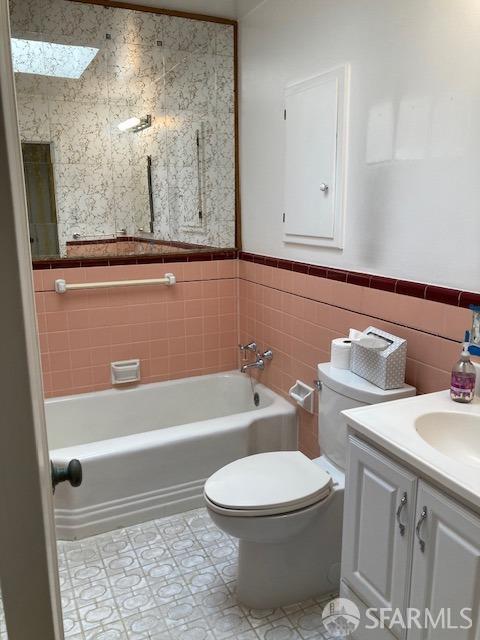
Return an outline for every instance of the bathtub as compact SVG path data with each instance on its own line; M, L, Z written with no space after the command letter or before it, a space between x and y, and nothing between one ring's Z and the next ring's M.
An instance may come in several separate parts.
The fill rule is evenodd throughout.
M255 386L258 395L256 407L249 378L237 372L231 372L90 393L46 400L47 433L51 458L55 463L65 463L76 457L82 462L84 483L76 489L65 483L58 486L55 495L55 514L58 538L68 540L77 539L114 529L199 507L203 504L202 492L205 480L222 466L241 457L261 452L297 449L297 431L296 412L288 402L261 384Z

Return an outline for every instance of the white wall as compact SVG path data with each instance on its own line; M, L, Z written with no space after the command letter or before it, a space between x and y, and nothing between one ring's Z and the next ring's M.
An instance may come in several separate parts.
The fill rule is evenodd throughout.
M266 0L240 21L241 117L241 182L244 250L279 257L480 291L480 0L295 0ZM285 85L347 62L351 64L350 136L349 145L345 249L337 250L284 244L281 217L283 209L283 152L284 142L283 93Z
M178 11L182 11L232 19L236 19L237 13L236 0L129 0L129 4L134 4L174 10Z

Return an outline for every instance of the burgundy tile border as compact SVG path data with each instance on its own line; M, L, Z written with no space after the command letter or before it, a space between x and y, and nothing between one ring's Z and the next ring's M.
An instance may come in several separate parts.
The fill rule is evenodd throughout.
M170 254L162 256L151 255L137 256L107 256L103 258L69 258L48 260L50 259L34 260L32 263L33 270L62 269L83 267L81 268L103 266L134 265L159 263L164 264L179 262L213 261L218 260L232 260L238 258L238 251L234 249L230 250L202 251L188 253L176 254Z
M471 306L471 305L480 306L480 294L469 292L460 291L459 300L459 306L467 308Z
M239 252L238 258L246 261L319 277L408 296L460 307L468 308L472 305L480 305L480 293L469 292L443 287L374 275L344 270L274 258L243 252Z
M348 273L346 282L349 284L354 284L359 286L370 287L371 280L371 276L367 274L357 273Z
M328 269L327 272L327 279L329 279L341 282L347 282L347 280L348 272L346 271L335 269Z
M390 292L395 292L396 286L397 281L394 279L380 276L372 275L370 281L370 287L375 289Z
M421 283L399 280L397 280L396 283L395 293L403 295L425 299L426 293L427 285Z
M327 278L328 276L328 271L326 268L318 266L314 266L312 265L309 270L309 275L311 275L317 277Z
M429 300L452 305L457 307L460 303L461 292L458 290L435 286L429 285L426 288L425 298Z
M309 272L309 265L304 263L294 262L292 265L292 271L299 273L308 274Z

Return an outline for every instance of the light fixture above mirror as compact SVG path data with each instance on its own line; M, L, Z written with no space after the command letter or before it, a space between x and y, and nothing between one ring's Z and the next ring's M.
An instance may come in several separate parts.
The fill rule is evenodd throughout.
M124 121L118 124L118 130L123 131L131 130L134 132L138 132L150 127L152 123L151 115L149 114L141 118L135 117L131 117Z

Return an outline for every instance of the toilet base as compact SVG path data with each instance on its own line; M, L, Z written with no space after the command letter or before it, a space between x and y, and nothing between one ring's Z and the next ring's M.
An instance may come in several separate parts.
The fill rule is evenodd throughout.
M296 535L280 542L255 542L241 539L239 545L238 578L237 594L239 601L250 608L261 609L272 609L302 601L310 598L337 592L340 585L340 571L343 505L343 491L337 491L326 504L320 506L318 514L306 528Z

